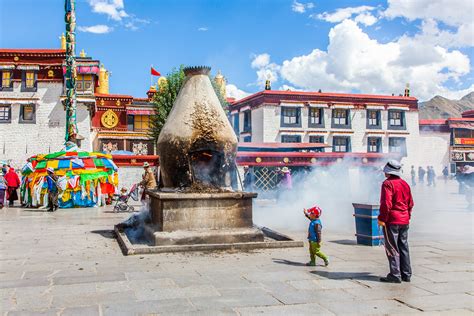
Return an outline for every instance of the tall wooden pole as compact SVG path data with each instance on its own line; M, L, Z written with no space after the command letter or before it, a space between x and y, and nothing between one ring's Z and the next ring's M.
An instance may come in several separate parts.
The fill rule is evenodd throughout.
M65 13L66 35L66 57L65 61L66 67L65 81L66 89L66 97L65 101L66 115L66 130L65 141L70 142L77 143L76 137L78 133L76 117L76 72L75 49L75 30L76 26L75 11L75 0L65 0Z

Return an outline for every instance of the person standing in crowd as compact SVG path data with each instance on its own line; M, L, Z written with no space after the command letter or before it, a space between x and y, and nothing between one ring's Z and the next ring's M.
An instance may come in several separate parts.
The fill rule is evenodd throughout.
M18 201L18 196L17 189L19 188L20 184L20 180L17 174L14 169L14 168L10 167L9 166L8 171L4 177L7 184L7 198L9 202L9 206L14 206L14 201Z
M411 178L412 186L415 186L416 184L416 173L415 168L412 164L411 169Z
M59 187L58 182L58 178L54 173L54 169L48 166L47 171L46 179L48 191L48 212L52 212L58 209L59 205L58 203Z
M449 167L445 166L442 171L444 181L446 184L448 179L449 173L448 168Z
M419 183L422 184L424 183L425 170L420 166L418 169L418 171Z
M432 187L436 187L436 173L433 166L430 166L431 178L431 184L434 186Z
M2 170L3 175L7 175L6 174L8 171L8 166L5 164L3 164L2 168L1 172Z
M0 171L0 208L1 210L4 206L5 197L5 193L7 189L7 185L5 179L4 180L4 175L3 171Z
M431 186L432 184L432 172L430 166L427 166L427 186Z
M148 162L145 162L143 166L144 168L144 173L142 177L142 181L140 182L140 186L144 188L141 199L143 202L146 198L146 190L152 190L156 189L157 185L154 173L153 173Z
M281 170L282 176L281 183L280 181L281 186L284 190L288 190L288 191L292 189L292 179L291 172L289 168L285 166Z
M385 277L380 278L381 282L395 283L410 282L412 272L410 262L408 240L408 232L412 211L414 204L410 187L401 177L401 164L395 160L390 160L385 166L383 170L387 179L382 184L380 203L380 213L378 217L379 225L383 227L386 254L389 262L390 273Z
M250 170L248 166L244 166L244 172L243 189L244 191L248 191L248 192L252 191L252 175Z

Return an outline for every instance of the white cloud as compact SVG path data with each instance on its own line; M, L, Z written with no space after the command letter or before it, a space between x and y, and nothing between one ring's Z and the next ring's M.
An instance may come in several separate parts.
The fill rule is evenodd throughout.
M367 26L370 26L374 24L379 20L369 12L365 12L365 13L360 14L355 17L354 21L357 22L361 23Z
M323 20L327 22L336 23L342 22L343 20L351 18L352 16L356 14L360 15L365 14L375 9L375 7L369 6L361 6L357 7L338 8L334 13L325 12L321 14L313 15L311 17ZM369 13L371 20L375 19L375 22L366 25L371 25L376 22L376 18ZM363 16L358 19L367 21L368 17Z
M209 30L208 27L199 27L198 30L199 31L205 32Z
M106 25L95 25L93 26L78 26L78 30L82 32L87 32L97 34L105 34L110 32L114 29L113 28Z
M473 18L474 3L469 0L415 0L388 0L388 8L383 14L388 18L403 17L411 21L418 19L435 19L443 22L448 25L457 26L471 23Z
M278 74L291 85L302 89L316 91L320 89L327 91L350 92L354 90L364 93L371 93L394 94L402 93L406 83L410 83L413 95L423 100L428 99L437 94L446 95L458 95L465 92L450 89L445 85L449 81L457 82L463 76L470 72L470 62L468 57L459 51L455 50L450 51L442 47L423 42L420 38L404 36L396 40L386 43L380 43L376 40L370 38L354 21L347 19L333 27L329 33L329 44L326 51L315 49L307 55L299 56L284 61L281 66L275 65L278 70Z
M311 2L305 4L303 3L298 2L295 0L292 4L292 11L299 13L305 13L307 9L311 9L314 8L314 4Z
M278 80L278 73L280 70L280 66L274 63L270 63L270 55L266 53L255 55L251 63L251 68L257 69L256 74L257 72L257 80L256 85L263 85L267 79L273 82Z
M236 85L232 84L227 84L226 87L227 97L234 98L237 100L241 99L251 94L249 93L239 89Z
M110 18L116 21L120 21L124 18L129 16L124 9L124 5L123 0L88 0L89 4L92 8L93 12L101 14L106 14Z
M266 53L261 54L257 55L256 55L252 61L251 66L253 68L261 68L267 66L270 62L270 55Z

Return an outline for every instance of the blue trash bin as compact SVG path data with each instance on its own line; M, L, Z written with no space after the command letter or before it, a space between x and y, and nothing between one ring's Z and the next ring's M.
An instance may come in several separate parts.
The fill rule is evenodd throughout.
M376 246L383 244L383 232L378 224L378 216L380 212L380 206L378 205L353 203L355 220L357 244L363 245Z

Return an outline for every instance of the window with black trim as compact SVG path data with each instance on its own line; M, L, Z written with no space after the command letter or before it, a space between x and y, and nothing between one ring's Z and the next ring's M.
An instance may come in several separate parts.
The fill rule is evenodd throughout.
M240 123L239 114L237 113L233 115L233 125L234 131L236 135L239 135L240 131L239 130L240 127L239 126Z
M314 135L310 136L309 137L309 142L312 143L324 143L324 136Z
M367 142L367 152L372 153L378 153L382 152L381 143L381 138L379 137L368 137Z
M11 121L11 105L0 105L0 123L10 123Z
M344 136L334 136L333 139L333 152L350 152L351 150L350 137Z
M301 135L282 135L281 138L281 142L284 143L301 143Z
M403 155L404 156L406 156L407 151L406 146L406 139L401 137L390 137L389 140L389 152L394 153L399 153Z
M19 123L36 123L36 108L34 104L22 104L20 110L20 114Z
M37 91L37 75L36 71L31 70L27 70L22 72L22 81L21 90L24 92L33 92Z
M244 112L244 121L243 132L251 132L251 111L249 110Z
M312 143L319 143L323 144L324 142L324 136L320 135L322 136L316 135L311 135L313 136L309 136L309 142ZM325 151L324 146L323 148L319 148L314 151L320 152L324 152Z
M308 118L309 116L308 126L311 127L323 127L324 125L324 114L323 116L324 110L321 108L314 108L310 107L309 109Z
M391 129L406 129L405 118L405 112L400 110L389 110L388 113L388 127Z
M332 112L332 127L337 128L350 128L350 110L346 109L333 109Z
M3 91L12 91L13 89L13 72L9 70L5 70L1 72L1 81L0 90Z
M93 93L93 76L90 74L81 74L83 75L78 75L76 81L76 88L78 92L86 92Z
M379 110L367 110L367 128L372 129L380 129L381 127L381 111Z
M251 136L247 136L243 137L243 142L251 142L252 138Z
M301 127L301 112L300 108L292 107L281 107L281 126L284 127Z

